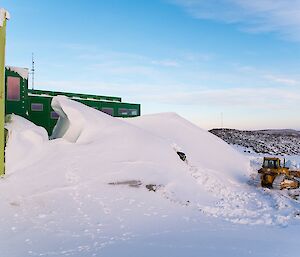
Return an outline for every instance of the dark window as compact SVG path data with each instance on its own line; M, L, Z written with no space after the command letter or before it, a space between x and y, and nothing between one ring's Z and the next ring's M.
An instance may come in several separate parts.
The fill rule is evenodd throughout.
M119 115L128 115L129 111L128 109L123 108L119 108L118 111Z
M19 101L20 99L20 78L16 77L7 76L7 100L14 101Z
M112 116L114 115L114 111L113 108L107 108L105 107L101 109L101 111Z
M265 160L263 167L268 168L279 168L278 163L276 160Z
M59 117L59 116L55 111L51 111L51 115L50 113L51 117L51 119L58 119Z
M43 104L39 103L32 103L31 106L31 110L34 111L43 111Z

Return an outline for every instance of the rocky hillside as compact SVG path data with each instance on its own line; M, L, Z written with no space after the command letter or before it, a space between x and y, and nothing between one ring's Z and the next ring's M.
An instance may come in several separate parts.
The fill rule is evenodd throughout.
M229 144L238 145L251 149L257 153L264 153L276 155L300 155L300 131L292 130L266 130L244 131L232 129L213 129L209 131L219 137L225 141Z

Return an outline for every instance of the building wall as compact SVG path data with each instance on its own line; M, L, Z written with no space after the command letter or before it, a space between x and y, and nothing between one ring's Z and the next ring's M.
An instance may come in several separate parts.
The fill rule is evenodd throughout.
M5 105L6 103L6 114L10 114L13 113L19 115L28 119L37 125L45 128L50 136L57 121L58 116L51 107L51 103L53 96L59 95L63 95L67 96L71 99L79 102L115 117L122 117L124 118L140 116L141 112L140 108L140 104L127 103L121 102L121 97L102 96L83 94L37 90L28 90L28 80L21 77L20 74L8 68L7 67L5 77L5 85L7 90Z
M28 119L35 123L36 125L43 126L47 131L50 136L53 130L53 129L56 124L58 117L54 111L51 106L52 97L42 96L38 96L28 95ZM126 118L131 117L135 117L140 115L140 105L136 104L117 102L97 101L82 99L77 99L75 100L100 111L106 112L112 116L117 117L121 117Z

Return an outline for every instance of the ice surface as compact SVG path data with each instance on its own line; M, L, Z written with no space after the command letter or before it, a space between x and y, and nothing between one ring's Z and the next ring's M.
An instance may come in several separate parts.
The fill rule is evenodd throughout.
M17 116L13 115L7 127L9 131L9 139L6 151L7 165L7 175L0 182L0 240L1 254L6 257L21 256L204 256L298 256L299 228L299 204L283 194L258 187L252 177L256 172L249 164L252 159L241 154L213 135L199 128L177 115L172 113L151 115L129 119L115 118L62 96L54 97L52 107L61 116L53 134L54 140L48 140L46 131ZM185 162L178 157L176 151L183 151L188 158ZM149 191L146 185L155 185L155 191ZM289 244L289 248L281 246Z

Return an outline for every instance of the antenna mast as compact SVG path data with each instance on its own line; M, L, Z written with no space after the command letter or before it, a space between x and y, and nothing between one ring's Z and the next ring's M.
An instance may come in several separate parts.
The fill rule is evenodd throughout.
M32 67L31 71L32 77L32 89L34 89L34 80L35 66L34 57L34 53L32 53Z

